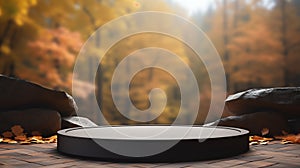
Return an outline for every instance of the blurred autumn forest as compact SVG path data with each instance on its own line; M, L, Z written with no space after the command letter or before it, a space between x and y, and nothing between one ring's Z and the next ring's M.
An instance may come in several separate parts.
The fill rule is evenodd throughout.
M85 112L87 117L100 124L104 124L94 108L88 104L91 98L91 93L95 90L94 85L87 82L90 78L96 78L96 93L99 105L107 121L112 124L133 124L137 123L126 118L119 113L112 100L110 90L113 71L121 60L127 55L138 49L149 47L159 47L170 50L181 57L191 68L197 78L201 95L201 103L196 123L200 124L204 122L210 104L210 85L208 75L205 67L192 50L182 42L174 38L159 34L151 33L138 34L122 40L109 49L101 63L96 77L91 75L89 68L92 64L98 64L92 57L76 60L86 65L82 74L72 74L75 61L81 48L90 35L102 25L120 16L140 11L154 10L178 14L190 20L197 25L207 34L219 53L223 62L226 74L228 94L255 87L298 86L300 85L300 25L300 0L211 0L205 11L197 11L190 15L180 4L172 3L172 0L151 1L127 0L69 0L65 1L57 0L0 0L0 74L28 80L51 88L65 90L72 94L72 85L83 89L73 93L81 110ZM153 68L148 68L137 74L131 82L130 94L133 104L140 109L146 109L150 106L147 93L157 86L165 91L168 98L167 106L161 115L149 123L172 123L176 118L180 104L180 91L174 79L167 73L161 70ZM107 34L97 45L101 45L108 38L114 35L112 31ZM97 47L90 49L90 55L97 55ZM126 23L118 27L120 31L126 29ZM76 80L76 76L82 76L81 80ZM190 120L188 112L185 120ZM126 110L130 113L130 107ZM182 120L182 124L188 121ZM189 32L182 32L188 35ZM119 99L122 99L122 92Z

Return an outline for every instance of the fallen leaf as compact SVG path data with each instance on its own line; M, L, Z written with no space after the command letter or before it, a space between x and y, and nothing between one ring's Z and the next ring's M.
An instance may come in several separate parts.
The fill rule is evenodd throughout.
M1 141L4 143L7 143L12 140L8 138L5 138Z
M20 136L16 136L14 139L18 141L23 141L27 140L27 139L26 135L18 135Z
M269 141L264 141L262 142L258 143L261 145L268 145Z
M55 135L46 138L42 137L40 132L38 131L33 131L28 135L32 135L32 137L26 137L27 133L24 133L24 129L19 125L13 125L15 126L11 127L11 131L7 131L2 133L2 134L4 138L3 139L0 135L0 143L10 143L14 144L18 143L22 145L25 145L33 143L39 144L50 143L56 143L57 141L57 136Z
M281 144L292 144L292 141L287 141L283 140L282 139Z
M2 134L4 138L9 138L13 137L13 133L9 131L5 131L7 132L3 132Z
M27 145L31 144L31 142L26 140L27 141L21 141L20 144L23 145Z
M46 138L46 142L47 141L50 143L56 143L57 141L57 135L53 135L55 136L52 136L48 138Z
M263 138L259 136L250 136L249 139L249 141L258 141L259 140Z
M264 140L269 141L275 140L272 138L264 138Z
M2 142L4 143L8 143L13 144L17 143L17 141L7 138L4 138Z
M267 145L269 142L270 141L274 140L272 139L274 138L269 138L257 136L251 136L249 137L250 145Z
M283 141L282 144L286 144L288 143L284 141L287 141L291 143L300 143L300 134L296 135L292 134L288 134L288 135L281 136L277 136L274 138L279 139Z
M14 125L16 126L11 127L12 133L16 136L24 135L23 131L25 130L19 125Z
M14 140L11 140L6 143L13 144L17 144L18 142Z
M274 138L269 138L257 136L250 136L249 139L249 141L261 141L259 140L266 141L272 141L273 139Z
M269 134L269 129L267 128L263 128L261 131L262 136Z
M34 137L30 137L29 140L34 141L42 140L44 138L41 136L32 136Z
M284 135L288 135L288 132L287 132L283 130L282 131L283 136Z
M260 144L256 141L252 142L250 142L249 145L256 145Z

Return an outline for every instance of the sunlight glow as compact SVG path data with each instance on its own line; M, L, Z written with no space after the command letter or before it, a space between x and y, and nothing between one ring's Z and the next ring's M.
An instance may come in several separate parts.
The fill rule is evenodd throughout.
M187 10L189 15L192 15L200 11L203 12L205 12L208 8L210 4L211 6L211 1L209 0L170 0L173 2Z

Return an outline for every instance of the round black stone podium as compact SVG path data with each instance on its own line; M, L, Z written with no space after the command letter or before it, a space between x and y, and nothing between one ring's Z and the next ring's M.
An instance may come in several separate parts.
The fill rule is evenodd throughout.
M249 150L249 131L243 129L227 127L177 126L106 126L92 127L84 128L82 127L66 129L58 131L58 142L57 147L58 151L64 154L81 157L87 157L103 161L122 162L140 162L144 163L159 162L181 162L207 160L228 157L244 153ZM166 149L153 155L137 156L126 155L113 151L116 150L122 153L130 152L143 153L156 149L163 148L170 143L172 147ZM155 132L163 132L154 136L150 134ZM115 149L111 150L109 148Z

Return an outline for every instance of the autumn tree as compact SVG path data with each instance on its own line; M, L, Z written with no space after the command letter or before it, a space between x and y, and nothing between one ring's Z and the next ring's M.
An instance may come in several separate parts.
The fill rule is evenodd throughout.
M246 89L252 87L263 87L261 86L269 87L278 85L282 85L282 76L279 72L275 74L271 72L277 71L281 68L281 64L280 49L281 45L274 37L268 26L264 21L266 17L266 9L258 7L252 13L249 21L241 25L235 32L235 34L230 43L228 47L232 58L230 65L233 70L231 75L234 82L234 90L241 90Z
M274 0L275 5L270 14L270 22L269 20L270 29L273 33L277 41L281 43L280 52L283 65L282 64L283 80L285 86L298 86L300 82L299 80L300 72L299 66L297 65L300 60L298 55L300 47L299 48L300 40L300 30L299 32L300 27L299 18L300 20L299 11L299 6L295 1L279 0Z
M36 0L26 0L22 1L14 0L9 1L1 0L0 3L0 61L0 73L11 76L16 76L16 70L18 59L18 50L15 50L24 44L22 40L17 40L20 32L29 27L34 27L28 15L29 10L32 6L36 5ZM30 36L35 33L26 31L25 31L29 37Z
M36 40L28 43L30 57L22 61L26 61L30 62L30 66L25 68L21 74L19 74L21 78L26 79L31 79L43 85L53 88L67 90L71 89L72 75L72 71L74 62L77 54L82 44L80 34L75 32L71 32L65 28L60 27L56 29L47 29L42 32L45 35L42 35ZM51 81L51 83L48 82Z
M33 0L26 0L22 1L14 0L10 1L0 0L0 9L1 13L0 18L0 50L0 73L10 76L21 77L26 77L25 79L35 82L43 81L43 75L29 75L23 73L28 72L35 73L39 71L32 71L31 61L32 59L30 54L33 54L28 47L28 43L41 40L40 36L47 32L47 33L61 29L67 30L73 32L79 32L83 40L87 39L99 26L118 16L128 12L127 8L134 5L132 1L126 0L118 1L114 2L93 0L89 1L80 1L41 0L37 1ZM54 80L52 81L48 81L48 86L57 86L62 83L50 84L59 80ZM98 15L100 10L102 14L101 16ZM60 47L61 43L57 46ZM63 88L66 86L60 86Z
M298 57L292 55L290 52L293 50L294 55L297 50L297 46L299 27L297 20L299 16L296 14L295 10L292 6L293 1L284 1L279 0L269 1L257 0L245 1L228 0L224 1L216 1L216 9L212 16L210 13L210 24L211 29L206 31L218 50L224 61L226 73L230 75L229 90L231 92L247 89L253 87L289 86L293 83L286 84L285 80L296 81L295 73L298 73L297 66L290 66L295 63ZM226 36L222 33L221 28L225 28L226 32ZM224 45L224 40L227 41L227 45ZM272 73L276 70L276 74ZM225 37L224 39L220 38Z
M37 65L38 60L51 60L52 55L67 58L69 53L64 50L64 46L60 43L56 46L57 53L62 47L60 55L48 54L45 52L43 47L32 46L29 47L28 44L38 40L40 42L36 44L41 44L45 45L44 47L51 47L46 45L49 44L46 39L49 38L49 42L53 35L64 43L71 43L69 42L63 41L64 35L57 35L58 32L54 29L59 27L50 26L51 19L47 17L47 12L51 10L56 11L43 4L51 1L42 0L38 1L32 0L17 1L13 0L11 1L0 1L0 6L2 13L0 17L1 26L0 27L0 33L3 33L0 37L0 45L2 49L0 53L1 57L0 72L5 75L21 78L47 86L47 87L62 88L66 89L66 84L70 87L70 83L68 84L58 80L58 75L67 79L66 73L71 73L70 67L69 63L62 74L56 74L63 71L56 71L52 65L48 67L42 67L42 65ZM70 11L66 6L59 5L54 8L57 9L63 9L66 13L63 15L68 15ZM67 33L66 38L68 35L68 31L66 27L61 29L60 33ZM74 7L73 3L68 3L69 9ZM71 41L74 39L68 37L67 39ZM48 51L53 52L53 48ZM75 40L79 40L75 36ZM76 43L81 41L73 41ZM35 49L33 52L31 47ZM62 65L61 69L65 69ZM68 72L65 71L69 68ZM36 55L40 55L37 58ZM48 77L52 75L52 78Z

